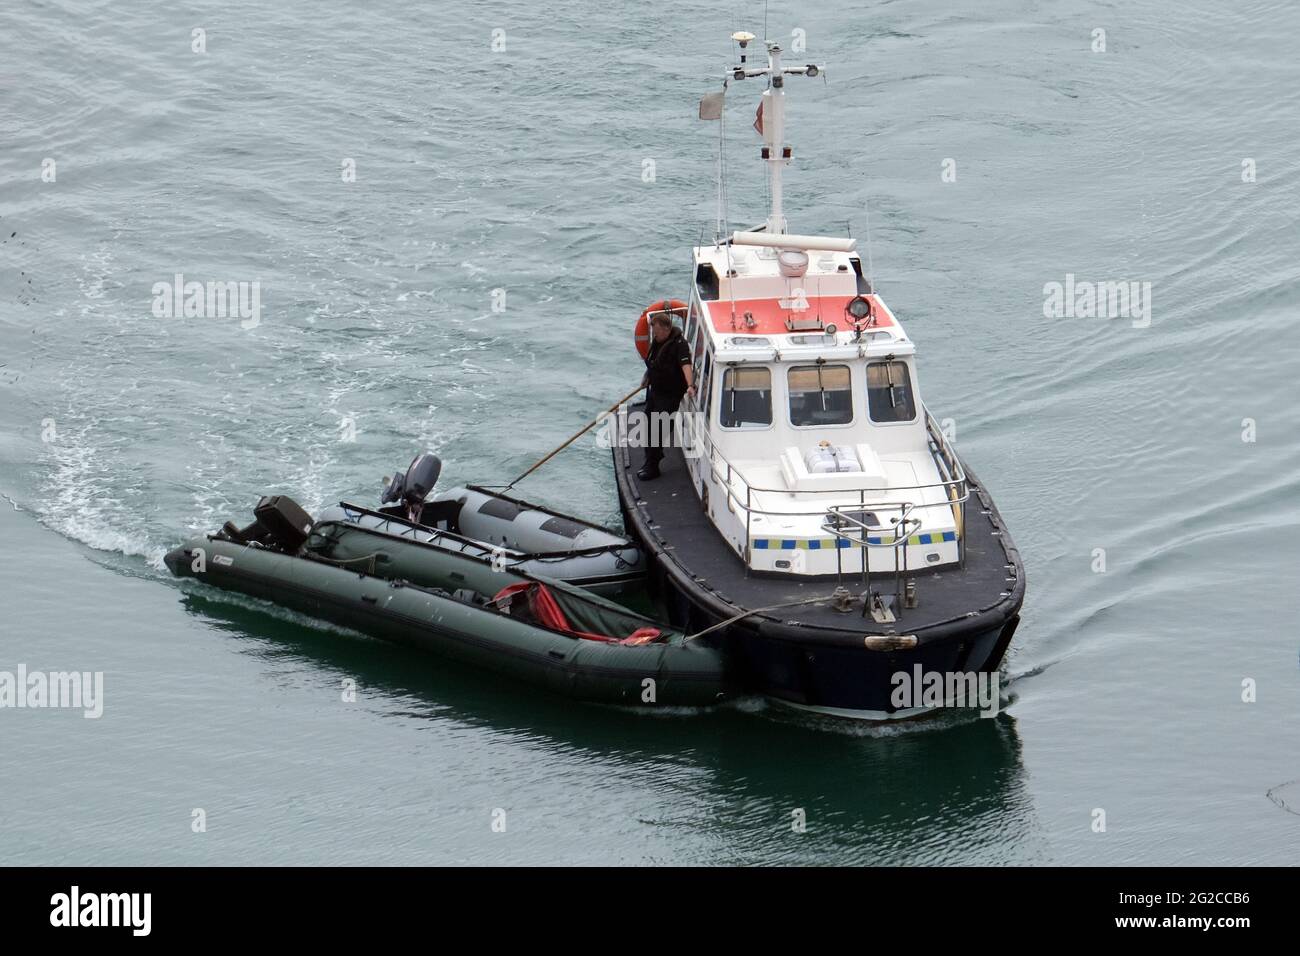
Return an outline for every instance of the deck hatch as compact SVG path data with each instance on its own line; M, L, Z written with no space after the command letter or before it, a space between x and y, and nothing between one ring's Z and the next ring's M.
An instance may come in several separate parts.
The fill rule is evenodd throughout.
M572 539L576 539L587 528L582 523L560 516L553 516L540 525L540 530L546 531Z
M509 501L497 498L489 498L478 508L478 513L508 521L514 520L523 509L519 505Z

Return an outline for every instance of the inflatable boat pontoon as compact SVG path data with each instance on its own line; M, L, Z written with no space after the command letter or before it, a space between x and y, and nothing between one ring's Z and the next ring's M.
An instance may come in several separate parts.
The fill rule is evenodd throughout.
M407 469L386 480L381 509L373 509L346 502L322 510L320 521L380 531L406 541L491 560L496 568L509 568L567 582L607 596L615 596L630 585L644 584L647 563L640 549L626 537L595 524L476 485L454 487L430 497L441 470L441 461L430 453L417 454ZM420 583L419 566L429 551L420 547L403 549L398 542L389 542L392 560L401 566L409 581ZM225 528L236 541L239 533L231 524Z
M317 522L286 496L264 497L255 509L256 521L242 530L229 523L219 532L187 542L164 558L171 573L260 598L392 641L415 646L587 701L643 706L699 706L715 704L729 694L720 652L571 582L532 573L534 567L565 567L560 552L541 555L514 552L400 517L345 504L330 510ZM446 500L457 509L492 495L480 489L456 489L461 495ZM575 521L583 530L570 539L579 544L587 531L606 531ZM518 514L541 512L520 501Z

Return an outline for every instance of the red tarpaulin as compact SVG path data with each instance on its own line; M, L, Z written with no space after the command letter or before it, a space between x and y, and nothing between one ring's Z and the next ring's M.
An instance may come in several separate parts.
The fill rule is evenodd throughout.
M528 608L538 623L545 627L583 639L603 642L636 645L652 642L661 636L659 629L651 627L639 628L626 638L620 639L615 637L578 630L570 625L564 612L551 593L544 585L534 582L522 582L506 586L493 597L492 603L498 604L522 592L526 592Z

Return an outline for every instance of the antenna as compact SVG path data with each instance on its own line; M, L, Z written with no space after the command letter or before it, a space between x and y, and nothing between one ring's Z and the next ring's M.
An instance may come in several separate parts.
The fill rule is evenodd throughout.
M725 194L723 156L725 148L725 140L723 126L725 107L721 111L719 117L719 137L716 164L716 210L715 243L719 241L722 234L724 219ZM725 82L724 84L724 98L725 96Z
M874 280L874 272L872 252L869 212L869 200L864 200L864 207L868 261L868 282L871 288L872 293L876 293L876 286Z

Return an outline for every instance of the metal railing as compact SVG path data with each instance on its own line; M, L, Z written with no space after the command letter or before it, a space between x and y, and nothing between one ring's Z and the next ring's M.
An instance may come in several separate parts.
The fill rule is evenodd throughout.
M892 520L906 529L907 520L915 521L916 525L904 535L896 535L896 542L872 547L898 547L900 542L905 544L921 525L921 518L910 518L911 512L933 508L950 508L954 518L958 556L963 565L965 560L964 529L964 506L969 497L969 484L960 460L931 414L925 410L930 451L941 473L948 475L942 481L908 486L866 486L854 489L817 489L765 488L752 485L717 448L708 432L693 422L691 440L702 444L711 477L725 487L728 510L735 514L738 507L745 515L745 563L749 566L749 543L752 536L751 521L754 516L775 517L806 517L813 513L806 509L790 511L755 507L754 498L756 494L835 497L841 502L827 507L827 515L838 513L845 518L849 509L884 511L899 509L901 517ZM884 502L867 502L867 495L910 493L919 493L933 489L943 489L945 501L924 503L911 500ZM862 549L864 575L869 573L868 547ZM743 486L743 499L733 484L733 478ZM854 504L850 497L856 493L859 500Z
M871 580L869 548L892 548L895 580L895 608L901 607L903 599L903 580L907 573L907 546L912 535L919 532L923 524L919 518L910 518L914 506L911 502L887 503L881 510L897 506L900 516L889 519L894 537L888 541L884 540L885 526L871 525L858 515L864 512L851 513L845 510L854 506L833 505L829 508L826 521L821 526L823 530L835 535L837 541L837 585L842 585L844 571L841 550L838 541L843 540L862 548L862 584L865 592L871 595ZM873 530L880 535L880 541L871 541Z

